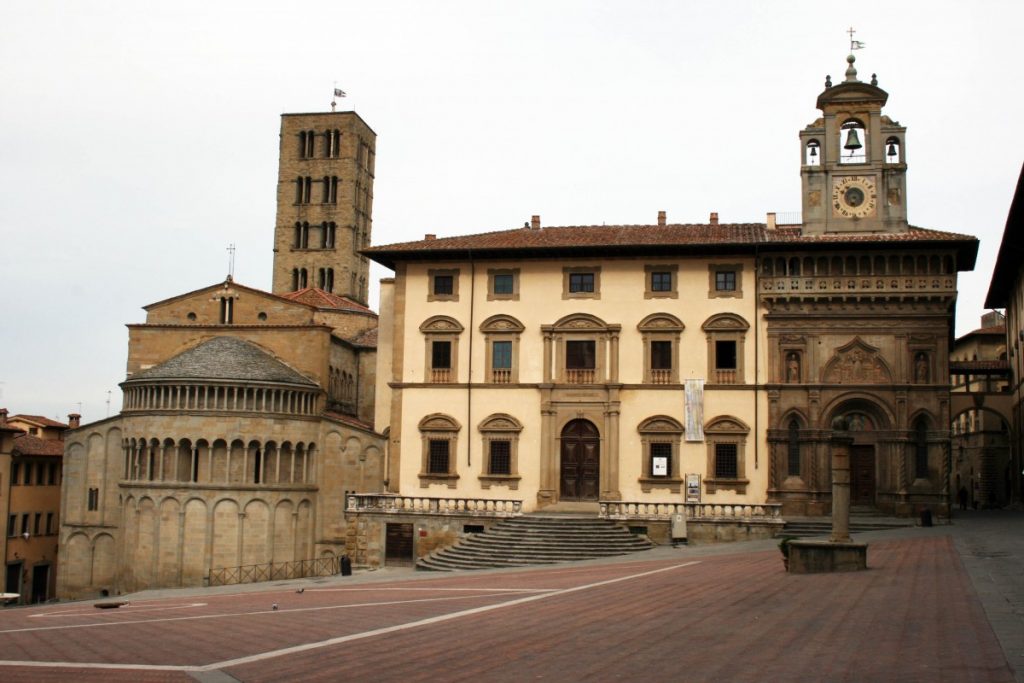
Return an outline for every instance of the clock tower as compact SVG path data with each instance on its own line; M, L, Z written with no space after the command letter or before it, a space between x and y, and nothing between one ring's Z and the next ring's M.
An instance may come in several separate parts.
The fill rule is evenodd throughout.
M874 232L879 234L907 231L905 182L906 168L905 128L881 113L889 95L878 86L874 73L869 84L859 81L852 54L847 57L848 66L843 82L833 86L830 77L826 77L825 90L818 96L817 106L824 115L800 132L803 221L805 234Z

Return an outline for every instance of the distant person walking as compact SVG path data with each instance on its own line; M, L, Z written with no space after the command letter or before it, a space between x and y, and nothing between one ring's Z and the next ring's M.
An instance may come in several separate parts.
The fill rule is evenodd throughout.
M965 486L961 486L958 492L958 498L960 510L966 510L968 498L968 492Z

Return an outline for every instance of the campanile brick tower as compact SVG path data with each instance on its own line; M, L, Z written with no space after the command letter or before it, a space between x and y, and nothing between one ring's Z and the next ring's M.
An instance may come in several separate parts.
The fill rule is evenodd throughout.
M366 303L368 295L369 261L356 252L370 244L376 135L356 112L282 114L274 253L273 293L283 294L308 287L316 287Z

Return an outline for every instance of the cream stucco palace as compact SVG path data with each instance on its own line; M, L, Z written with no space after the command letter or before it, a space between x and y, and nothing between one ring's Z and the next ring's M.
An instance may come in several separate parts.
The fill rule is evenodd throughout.
M887 92L858 78L851 55L845 81L827 84L816 102L822 116L800 132L803 223L733 224L671 224L663 213L650 225L549 227L535 217L522 228L372 247L364 252L396 273L382 284L378 355L376 427L388 433L388 489L403 496L505 499L527 511L563 506L621 518L665 522L665 505L699 501L712 517L746 504L748 520L775 506L785 514L816 515L830 511L829 430L835 416L849 419L853 432L853 503L909 515L924 507L943 512L949 497L949 344L959 271L974 268L976 238L912 226L907 221L907 130L882 113Z

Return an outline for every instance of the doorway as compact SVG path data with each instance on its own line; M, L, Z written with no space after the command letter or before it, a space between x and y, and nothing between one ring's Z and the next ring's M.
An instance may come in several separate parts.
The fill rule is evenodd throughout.
M5 593L15 593L20 594L22 589L21 582L23 563L20 561L7 564L5 582Z
M568 423L562 431L561 438L560 499L568 501L595 501L599 500L600 442L598 430L590 421L578 419Z
M45 602L48 598L49 573L50 565L46 564L37 564L33 566L32 578L31 599L31 603L38 603Z
M870 445L851 446L851 505L874 505L876 482L874 446Z
M386 523L385 566L409 566L413 564L413 523Z

